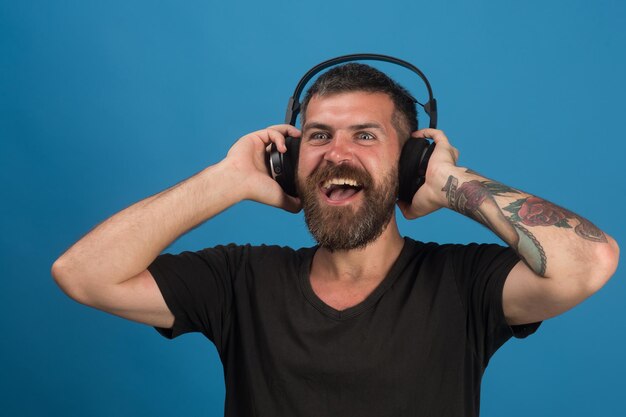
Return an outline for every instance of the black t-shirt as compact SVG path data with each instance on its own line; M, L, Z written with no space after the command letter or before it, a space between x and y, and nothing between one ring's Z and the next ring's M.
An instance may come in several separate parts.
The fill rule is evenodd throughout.
M511 336L523 337L535 331L539 324L511 327L506 324L502 308L502 290L506 276L519 259L511 249L495 245L450 245L426 244L406 238L404 248L385 279L364 301L343 311L333 309L316 296L310 285L309 274L315 248L293 249L274 246L221 246L196 252L160 256L149 268L175 318L173 329L156 329L169 339L191 331L201 332L216 345L224 367L226 390L225 416L288 416L438 416L478 416L481 377L492 354Z

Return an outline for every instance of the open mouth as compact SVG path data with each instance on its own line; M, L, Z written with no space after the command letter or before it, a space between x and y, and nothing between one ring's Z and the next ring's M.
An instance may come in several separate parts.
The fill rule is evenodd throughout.
M321 184L321 190L329 200L337 202L346 200L355 195L363 189L363 185L355 180L346 178L334 178L327 180Z

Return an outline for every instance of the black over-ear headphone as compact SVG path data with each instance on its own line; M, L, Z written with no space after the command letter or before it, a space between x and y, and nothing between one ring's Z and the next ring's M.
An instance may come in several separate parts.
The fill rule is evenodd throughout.
M423 73L415 66L405 61L390 56L375 54L352 54L338 57L322 62L311 69L302 77L288 103L285 119L285 123L295 126L296 120L301 108L300 97L306 85L314 75L331 66L352 61L368 60L383 61L403 66L417 74L423 81L427 87L429 98L428 103L422 104L410 96L413 101L423 107L425 112L429 115L430 122L429 127L434 129L437 125L437 105L429 82ZM429 159L436 145L425 139L409 138L403 147L399 162L399 199L410 204L414 195L425 181L426 170ZM271 175L280 185L286 193L292 196L297 196L295 168L299 154L300 140L287 136L286 141L287 152L283 154L278 151L275 144L271 145L268 164Z

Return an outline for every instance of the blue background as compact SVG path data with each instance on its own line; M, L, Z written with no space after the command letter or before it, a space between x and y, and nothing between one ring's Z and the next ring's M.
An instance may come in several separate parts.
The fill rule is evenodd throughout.
M303 72L324 59L345 53L372 52L390 54L413 62L428 75L440 104L440 126L462 153L460 163L502 182L546 197L587 217L625 245L624 117L626 88L626 7L622 1L359 1L161 1L0 1L0 314L1 325L0 414L8 416L126 416L149 415L219 416L223 411L223 377L214 346L197 334L167 342L149 327L117 318L72 302L54 284L48 269L59 255L97 223L130 204L167 187L221 159L238 136L281 121L288 98ZM626 288L623 265L601 292L563 316L547 321L533 338L507 343L493 358L483 381L482 416L623 416L626 367ZM240 242L312 245L301 217L253 203L242 203L178 240L169 250L198 249L219 243ZM498 241L488 230L456 214L442 211L420 220L401 223L402 232L419 240L445 242ZM420 81L404 70L382 65L420 98L426 97Z

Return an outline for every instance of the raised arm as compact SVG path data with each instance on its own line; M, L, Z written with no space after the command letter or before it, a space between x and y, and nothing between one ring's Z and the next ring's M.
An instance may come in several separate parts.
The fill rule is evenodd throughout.
M60 287L71 297L77 301L122 317L155 326L168 328L172 326L174 317L167 307L153 278L146 268L175 239L234 204L247 199L282 208L294 212L300 210L299 201L285 194L277 183L268 176L265 163L265 149L270 142L276 142L279 150L285 152L284 135L299 136L300 132L294 127L287 125L278 125L246 135L235 143L224 160L164 191L141 201L125 209L98 225L63 254L52 266L52 275Z
M600 289L612 275L617 267L619 248L615 241L587 220L571 211L560 207L543 199L488 179L468 169L456 166L458 152L449 143L442 131L431 129L425 129L415 133L416 137L431 137L437 145L429 164L426 184L418 191L411 206L399 203L400 207L407 218L420 217L442 207L447 207L471 218L488 227L516 251L523 261L514 266L506 281L503 296L504 313L510 325L540 321L555 316L573 307Z

